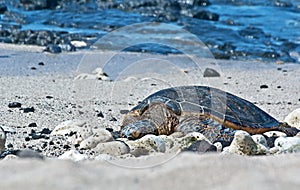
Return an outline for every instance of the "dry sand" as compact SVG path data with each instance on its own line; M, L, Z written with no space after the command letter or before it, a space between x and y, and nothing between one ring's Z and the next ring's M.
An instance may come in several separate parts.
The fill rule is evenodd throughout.
M283 120L285 116L293 110L300 107L300 66L295 64L283 64L256 62L223 61L211 59L197 59L190 56L188 60L185 55L168 56L133 53L124 53L89 51L80 51L73 53L64 53L56 55L45 53L38 47L19 46L0 44L0 107L1 111L0 120L0 125L12 127L19 133L15 134L9 134L6 145L11 144L16 148L33 147L41 141L25 141L24 137L32 130L27 125L34 122L38 124L36 130L47 128L52 129L60 123L70 119L86 119L92 125L100 127L110 127L117 130L123 117L119 110L128 110L139 101L155 91L166 87L182 85L209 85L225 90L256 103L261 108L279 120ZM41 160L9 160L0 162L0 189L103 189L150 189L157 188L180 189L186 188L231 189L299 189L300 182L298 178L300 170L299 154L253 157L229 156L222 156L218 154L199 155L188 153L183 153L165 163L155 167L136 169L119 167L106 161L86 161L77 163L53 159ZM74 77L83 72L90 72L100 65L114 81L84 80L74 80ZM15 101L22 103L22 107L35 107L35 113L24 113L18 109L8 109L8 103ZM212 68L219 72L222 76L211 78L203 78L204 68ZM147 161L158 163L156 156L147 158L139 158L147 165ZM99 112L103 112L104 118L96 117ZM44 67L37 64L43 61ZM158 158L164 160L165 155ZM260 87L267 84L267 88Z

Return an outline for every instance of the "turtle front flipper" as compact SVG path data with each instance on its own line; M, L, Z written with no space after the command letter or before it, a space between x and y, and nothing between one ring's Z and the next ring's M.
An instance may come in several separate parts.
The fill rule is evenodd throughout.
M186 134L192 132L198 132L202 134L209 140L213 143L217 142L221 142L224 145L229 145L233 139L235 131L237 131L233 129L224 127L223 124L209 117L202 116L198 117L190 117L183 119L180 123L175 129L175 131L182 132Z

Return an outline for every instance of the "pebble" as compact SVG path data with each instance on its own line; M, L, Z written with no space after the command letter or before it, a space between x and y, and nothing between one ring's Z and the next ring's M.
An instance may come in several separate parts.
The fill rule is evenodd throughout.
M113 156L120 156L126 154L127 154L131 151L130 150L128 146L128 145L123 142L119 141L110 141L112 142L101 143L96 146L96 147L92 149L95 153L102 154L107 154Z
M66 151L65 153L58 157L58 159L67 160L71 160L76 162L86 160L88 159L88 156L86 154L82 154L80 153L76 150L68 150L70 151Z
M219 16L218 14L207 11L201 11L193 15L194 19L195 18L206 20L217 21L219 20Z
M284 122L288 123L291 126L296 128L300 130L300 108L297 109L293 111L285 117Z
M6 135L3 128L1 126L0 129L0 153L4 151L5 149Z
M43 159L43 157L41 154L36 151L28 149L24 149L26 150L20 150L16 152L16 156L18 156L20 158L28 158L33 159L31 158L38 159Z
M44 50L45 52L54 53L52 54L57 54L62 52L62 48L60 46L56 45L47 45L47 46Z
M80 144L79 149L90 149L94 148L100 143L108 142L113 140L113 136L112 136L111 132L108 131L104 129L98 128L93 130L93 135L92 135L86 139L83 140Z
M203 74L203 77L220 77L220 73L215 70L210 68L206 68Z
M268 147L268 144L266 139L263 135L257 134L255 135L253 135L251 136L254 141L254 142L264 145L266 147Z
M22 109L24 113L28 113L33 112L35 111L34 107L27 107L29 108L24 108Z
M13 103L9 103L8 106L10 108L19 108L23 105L21 103L17 102L11 102Z
M216 152L217 151L217 147L204 140L200 140L196 141L191 145L188 147L182 150L184 151L188 151L200 153L212 152Z

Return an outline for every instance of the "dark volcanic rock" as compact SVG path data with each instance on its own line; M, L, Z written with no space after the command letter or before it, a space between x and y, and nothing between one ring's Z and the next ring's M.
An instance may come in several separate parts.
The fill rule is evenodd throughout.
M29 107L27 108L23 108L23 112L25 113L34 112L35 111L34 107Z
M220 77L220 74L215 70L210 68L206 68L203 74L203 77Z
M19 108L23 105L21 103L17 102L11 102L13 103L9 103L8 106L10 108Z
M6 12L7 10L7 6L4 4L0 4L0 14L2 14Z
M44 51L47 52L57 54L57 53L61 53L62 51L61 47L57 45L48 45L45 49Z
M193 18L196 18L204 20L218 21L219 20L219 16L218 14L207 11L200 11L193 15Z

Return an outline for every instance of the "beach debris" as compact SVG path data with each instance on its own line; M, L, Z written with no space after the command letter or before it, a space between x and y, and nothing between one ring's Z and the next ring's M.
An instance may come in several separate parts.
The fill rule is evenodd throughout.
M203 74L203 77L220 77L220 73L215 70L211 68L206 68Z
M300 108L297 109L293 111L285 117L284 122L285 122L291 126L296 128L299 129L300 129Z
M88 159L88 156L86 154L82 154L76 150L68 150L70 151L66 151L65 153L58 157L58 159L67 160L71 160L76 162L86 160Z
M17 102L12 102L8 104L8 107L11 108L19 108L23 105L21 103Z
M110 79L106 73L105 73L101 67L97 68L90 74L91 73L82 73L75 77L75 80L95 80L110 81Z

